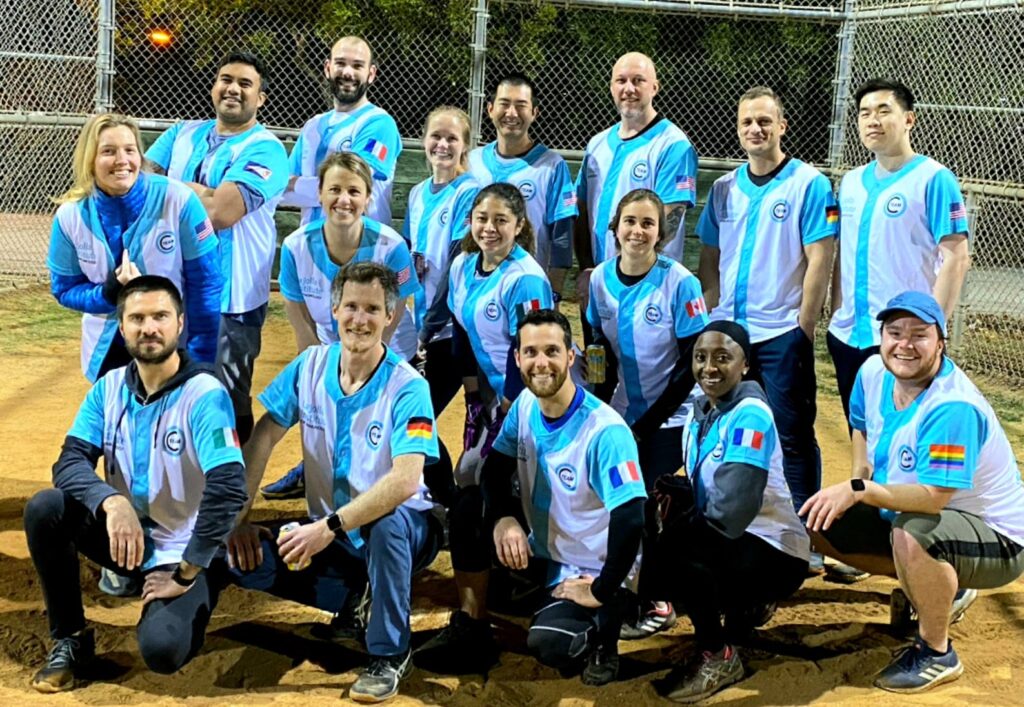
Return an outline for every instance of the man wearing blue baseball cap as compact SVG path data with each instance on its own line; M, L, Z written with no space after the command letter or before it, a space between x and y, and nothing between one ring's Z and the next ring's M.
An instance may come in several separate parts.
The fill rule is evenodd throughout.
M918 617L918 636L875 679L875 685L894 692L918 692L957 678L964 670L948 638L948 628L976 597L976 590L1009 584L1024 572L1024 487L1012 449L994 411L965 373L945 355L946 322L942 308L930 294L908 291L894 296L876 317L881 323L881 352L867 360L857 375L850 401L853 453L853 478L820 490L800 508L815 546L839 560L872 573L898 577L901 587L893 593L894 606L909 600Z

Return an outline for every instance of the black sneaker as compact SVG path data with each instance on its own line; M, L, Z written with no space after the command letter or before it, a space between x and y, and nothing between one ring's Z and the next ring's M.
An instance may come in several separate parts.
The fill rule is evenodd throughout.
M453 613L447 627L417 650L415 656L415 664L419 667L436 673L451 675L480 674L486 673L498 660L498 650L490 624L486 619L474 619L459 609Z
M362 592L349 592L346 602L338 613L333 616L329 624L317 624L312 627L311 634L317 638L348 646L354 646L361 649L365 644L365 638L370 609L371 599L370 587L368 582Z
M93 629L84 629L76 634L62 639L57 640L47 657L46 665L37 672L31 682L33 688L42 693L56 693L74 688L78 672L95 658L95 641Z
M588 657L586 665L580 678L584 684L591 686L603 686L617 679L619 668L619 657L615 646L610 647L598 646Z
M624 640L637 640L644 639L671 628L675 625L677 618L676 613L671 603L665 602L660 607L654 602L647 602L645 611L632 622L624 622L620 630L619 639Z
M377 703L385 701L397 695L400 682L412 671L411 650L396 656L371 656L369 665L360 675L350 689L349 697L357 702L366 703Z

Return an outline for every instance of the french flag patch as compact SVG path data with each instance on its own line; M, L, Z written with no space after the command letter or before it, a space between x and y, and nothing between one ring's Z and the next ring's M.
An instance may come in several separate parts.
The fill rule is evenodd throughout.
M368 153L377 160L383 162L388 154L388 147L383 143L374 139L370 139L364 148L364 152Z
M613 488L618 488L627 483L640 481L640 476L638 467L635 461L630 460L622 463L612 468L611 473L611 481Z
M687 314L691 318L695 318L702 314L707 314L706 305L703 297L699 297L687 302L685 306Z
M734 432L732 444L738 446L747 447L756 450L761 450L764 436L763 432L751 429L737 428Z

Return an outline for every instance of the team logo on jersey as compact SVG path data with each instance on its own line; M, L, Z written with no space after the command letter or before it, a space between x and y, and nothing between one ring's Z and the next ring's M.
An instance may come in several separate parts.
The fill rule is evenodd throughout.
M309 276L310 277L301 277L299 281L301 294L306 298L315 299L319 299L323 297L323 284L321 278Z
M896 194L889 198L884 207L885 214L890 217L897 217L903 214L906 208L906 198L901 194Z
M649 167L646 161L639 161L632 166L631 173L633 179L640 181L644 180L648 177L649 171Z
M500 316L500 307L494 300L488 302L484 309L484 314L487 319L491 321L497 321Z
M371 448L375 450L379 448L383 432L383 426L381 422L374 420L376 421L371 422L367 429L366 436L367 441Z
M644 310L644 318L646 322L653 325L659 323L662 319L662 311L657 305L651 304Z
M522 182L517 186L524 200L529 201L536 195L537 190L536 185L531 181L527 180Z
M711 458L717 461L722 459L724 455L724 445L720 440L714 448L711 453Z
M184 447L184 438L181 430L175 426L167 430L163 438L163 447L166 452L174 456L180 455Z
M450 212L450 208L446 207L440 211L438 216L438 220L441 226L446 226L449 220Z
M901 470L905 471L909 471L915 468L916 464L916 456L911 448L906 445L902 445L898 452L898 463Z
M352 143L352 137L347 137L343 140L342 140L339 146L339 151L342 152L351 151Z
M91 264L95 264L97 263L93 240L91 238L83 242L76 243L76 251L77 257L80 263Z
M160 234L156 240L156 245L159 251L165 254L169 254L173 252L175 247L175 237L173 232L168 231Z
M565 488L570 491L575 491L578 484L578 475L575 469L568 465L563 465L557 469L556 475Z
M300 413L300 420L304 426L314 429L324 431L326 426L325 418L319 406L312 404L307 404L302 406Z
M790 210L788 202L785 200L778 200L771 206L771 216L773 220L780 223L785 221L789 214Z

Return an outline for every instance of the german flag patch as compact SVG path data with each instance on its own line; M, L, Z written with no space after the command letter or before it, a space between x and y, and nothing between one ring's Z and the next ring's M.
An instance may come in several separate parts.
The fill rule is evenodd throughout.
M406 429L406 434L409 439L423 439L430 440L433 436L433 420L428 417L414 417L409 420Z

